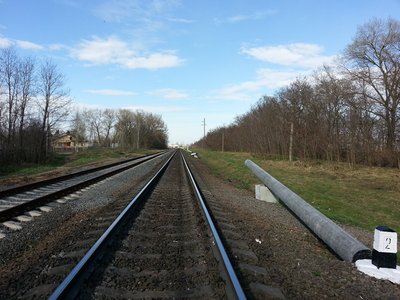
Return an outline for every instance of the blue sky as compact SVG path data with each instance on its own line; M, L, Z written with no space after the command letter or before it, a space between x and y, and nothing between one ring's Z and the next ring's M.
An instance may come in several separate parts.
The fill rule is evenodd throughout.
M203 136L202 119L206 119L206 130L229 124L238 116L248 111L262 95L273 95L277 89L288 84L297 77L309 74L323 63L329 63L349 44L358 27L374 17L400 19L400 0L291 0L235 0L231 1L205 0L105 0L101 1L55 0L0 0L0 48L15 47L21 55L31 55L38 59L51 58L66 76L70 94L77 107L102 108L132 108L160 114L168 127L170 143L192 143Z

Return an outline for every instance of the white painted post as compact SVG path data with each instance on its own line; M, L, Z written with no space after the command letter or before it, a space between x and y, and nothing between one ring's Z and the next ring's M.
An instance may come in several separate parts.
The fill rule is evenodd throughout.
M374 239L372 255L372 263L378 268L387 268L396 269L397 255L397 233L393 230L386 226L379 226L375 228L374 235Z
M356 261L356 266L358 270L368 275L379 279L388 280L393 283L400 284L400 267L396 265L397 255L397 233L386 226L377 226L374 232L374 238L372 255L372 259L364 259Z

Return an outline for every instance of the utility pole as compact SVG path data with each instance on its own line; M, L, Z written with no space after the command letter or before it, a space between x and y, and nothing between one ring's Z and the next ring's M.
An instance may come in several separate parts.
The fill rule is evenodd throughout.
M291 163L292 159L292 155L293 143L293 136L294 126L293 122L291 122L290 135L289 153L289 160Z
M139 117L137 117L137 149L139 149L140 143L140 124Z
M205 119L204 117L202 124L203 128L203 138L202 147L204 150L205 146L204 148L205 138L205 128L206 124Z
M224 152L224 127L222 130L222 148L221 146L222 150L221 148L222 152Z

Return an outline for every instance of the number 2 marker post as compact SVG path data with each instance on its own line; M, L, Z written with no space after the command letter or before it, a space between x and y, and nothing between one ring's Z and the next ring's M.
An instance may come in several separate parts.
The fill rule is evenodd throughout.
M394 283L400 284L400 267L396 265L397 257L397 233L393 230L386 226L379 226L375 228L372 256L372 260L369 259L357 260L355 264L360 271L376 278L389 280Z
M372 257L372 263L378 268L387 268L396 269L397 251L397 233L393 230L385 226L377 226L374 232L374 239Z

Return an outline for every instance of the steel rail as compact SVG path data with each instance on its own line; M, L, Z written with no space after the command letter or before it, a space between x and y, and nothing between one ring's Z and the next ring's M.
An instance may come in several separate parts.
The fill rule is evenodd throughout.
M102 256L104 251L111 240L113 235L119 230L128 219L129 215L134 207L145 197L157 183L166 169L176 152L174 152L159 170L147 183L130 202L126 207L113 222L110 226L95 243L56 289L49 298L50 300L61 299L74 299L79 292L79 289L84 280L90 276L94 268L93 263Z
M202 195L186 161L181 151L181 154L185 167L187 173L190 180L190 183L195 193L195 195L200 204L203 214L205 217L213 236L213 249L216 250L217 257L223 270L226 275L224 279L226 280L227 286L227 295L228 299L236 298L237 299L246 299L246 297L227 254L221 239L220 238L211 216L208 210Z
M0 191L0 198L2 198L26 191L41 187L64 180L94 172L119 165L129 162L156 155L160 155L166 152L164 151L154 154L144 155L112 163L97 167L95 167L80 171L65 175L55 177L19 186L8 188Z
M28 210L32 210L53 200L62 197L96 182L119 173L155 158L162 154L157 154L157 155L141 157L143 160L138 161L128 165L102 174L81 182L76 183L67 187L61 188L55 191L18 205L11 207L0 212L0 222L3 222L24 213ZM138 159L132 161L140 160Z

